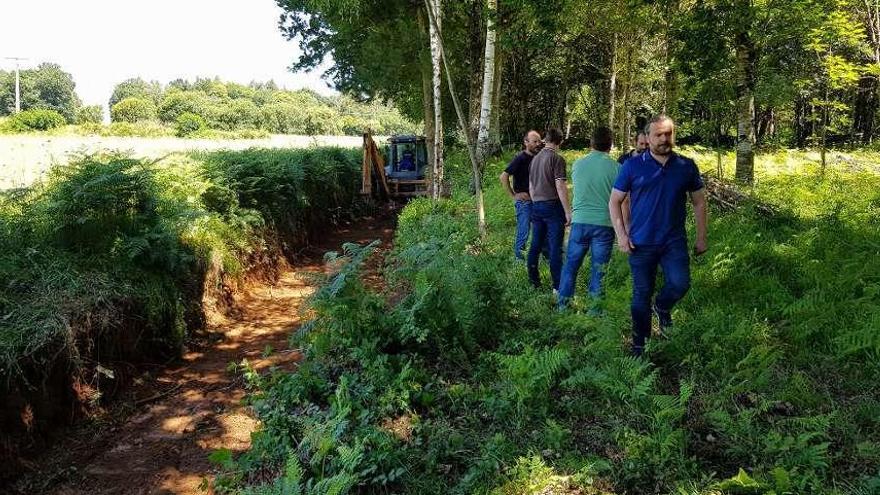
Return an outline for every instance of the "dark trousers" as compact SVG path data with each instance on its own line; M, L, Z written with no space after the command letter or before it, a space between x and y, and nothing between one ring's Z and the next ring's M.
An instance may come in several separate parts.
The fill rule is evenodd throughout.
M537 201L532 203L531 230L531 241L527 261L527 266L529 279L533 286L537 287L541 286L538 264L540 254L545 244L548 251L550 270L553 288L558 290L562 266L562 247L565 225L565 213L560 201L556 200L550 201Z
M631 306L631 312L633 323L633 353L639 355L643 351L646 339L650 336L651 328L652 303L658 266L662 269L664 279L662 287L654 302L659 310L668 312L687 292L690 286L690 270L688 249L686 239L679 238L660 245L637 245L629 257L633 281L633 292Z

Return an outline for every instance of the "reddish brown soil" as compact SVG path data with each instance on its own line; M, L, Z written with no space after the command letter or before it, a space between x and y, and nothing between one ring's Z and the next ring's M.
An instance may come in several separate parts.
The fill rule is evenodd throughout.
M304 251L274 284L254 283L236 296L236 309L231 316L216 318L209 325L209 338L192 343L179 363L144 374L136 382L129 400L98 420L71 432L48 452L29 463L30 471L9 490L13 493L43 493L60 495L151 494L202 494L215 471L207 457L213 450L225 448L239 454L250 446L250 434L259 426L250 411L240 403L246 394L240 373L228 371L229 364L247 359L257 370L264 371L274 366L294 370L300 357L298 350L288 349L287 338L302 322L303 304L319 283L316 274L327 272L322 256L325 251L340 249L343 242L366 242L381 238L384 249L389 247L393 232L393 220L364 219L351 228L338 230ZM371 283L377 283L382 251L370 261L367 276Z

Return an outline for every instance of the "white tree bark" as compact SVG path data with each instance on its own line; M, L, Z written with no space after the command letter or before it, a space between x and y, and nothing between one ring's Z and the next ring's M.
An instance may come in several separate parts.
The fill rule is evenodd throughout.
M486 157L491 153L490 132L490 126L492 110L495 70L495 60L496 32L494 19L497 12L497 0L488 0L487 32L485 46L483 82L481 101L480 117L477 140L477 154L482 169L485 163Z
M754 180L754 157L755 135L754 129L755 115L754 93L755 81L755 62L753 41L745 30L736 36L736 84L737 106L737 136L735 176L736 180L747 184L752 184Z
M441 74L442 54L441 40L442 18L442 0L426 0L430 9L429 16L431 20L429 24L430 44L432 67L432 84L434 117L432 195L434 199L440 198L442 194L444 176L443 131L441 99Z
M468 132L467 122L456 94L447 58L442 43L442 38L438 34L437 41L442 61L446 71L447 83L449 92L452 99L455 112L458 119L459 127L465 138L467 150L472 167L473 177L474 180L478 227L481 239L485 239L487 234L487 229L485 217L485 210L481 185L481 177L478 160L476 154L476 145L472 140ZM430 8L431 2L437 0L425 0L426 6L429 6L429 19L433 26L437 26L438 20Z
M618 40L618 35L614 33L611 57L611 69L609 91L609 103L608 124L608 128L613 130L614 126L616 110L617 86L617 80L618 66L617 62Z

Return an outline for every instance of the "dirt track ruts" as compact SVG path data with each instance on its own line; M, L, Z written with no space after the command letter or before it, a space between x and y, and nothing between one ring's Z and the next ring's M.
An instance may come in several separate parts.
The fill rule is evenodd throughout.
M287 338L301 323L301 307L315 288L317 274L327 270L322 260L324 251L340 249L343 242L366 242L381 238L383 250L389 247L393 233L393 220L364 219L351 228L341 229L319 240L291 267L282 272L276 283L253 284L237 296L235 314L211 325L210 341L193 344L178 363L156 372L155 393L131 404L136 410L119 421L108 420L105 426L73 433L44 455L31 463L33 471L17 484L12 493L49 493L58 495L163 494L191 494L206 493L203 488L215 472L207 457L215 449L225 448L239 454L250 446L250 435L259 425L247 408L241 404L246 392L240 374L227 370L229 363L246 359L260 372L275 366L294 370L301 355L295 350L288 349ZM375 271L381 252L375 254L368 270Z

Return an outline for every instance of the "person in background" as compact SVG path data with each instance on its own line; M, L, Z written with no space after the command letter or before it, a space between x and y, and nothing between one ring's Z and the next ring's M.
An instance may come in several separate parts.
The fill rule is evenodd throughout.
M637 156L644 152L649 147L647 135L645 131L639 131L636 137L636 147L626 152L619 156L617 161L622 165L626 160L634 156Z
M537 131L531 130L526 133L523 141L524 149L514 157L499 177L502 186L514 202L516 219L516 230L514 240L514 255L516 259L524 260L523 252L529 236L531 219L532 203L529 193L529 175L530 165L534 156L541 148L541 137Z
M563 157L559 155L558 150L562 140L562 134L558 129L550 128L544 136L545 147L532 159L529 175L529 194L532 201L532 213L531 218L532 238L527 259L527 267L529 279L533 286L540 287L541 283L538 267L539 256L545 242L549 252L550 271L554 293L558 291L562 266L562 245L565 226L571 223L571 208L569 204L566 180L566 163Z
M628 254L633 282L631 309L633 334L632 354L640 357L651 330L652 311L657 315L661 334L666 334L673 324L671 313L674 306L686 293L690 286L690 262L685 225L688 196L693 204L696 228L695 255L702 255L707 249L708 217L704 184L695 162L674 152L674 122L667 116L661 115L653 118L648 128L649 150L625 161L615 182L609 202L609 207L619 249ZM657 267L663 269L663 286L653 303ZM630 198L631 218L628 226L623 214L623 204L628 194Z
M600 315L600 300L604 293L603 279L607 265L611 258L615 237L608 206L612 188L621 166L609 155L613 139L611 130L606 127L599 127L594 130L591 140L592 151L572 164L572 185L573 191L571 227L565 261L560 283L558 306L560 310L565 309L574 294L578 272L586 255L590 253L590 273L588 291L590 302L590 315Z

